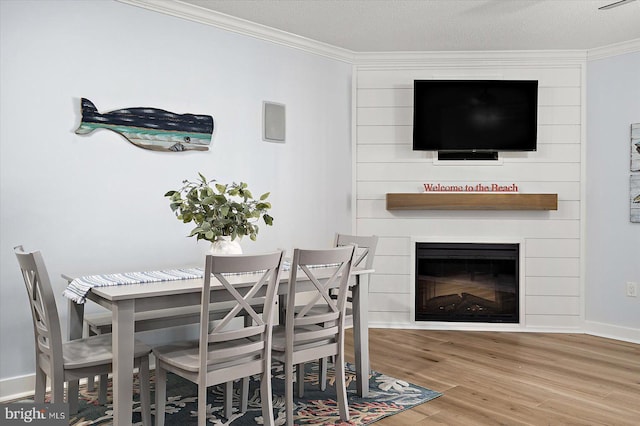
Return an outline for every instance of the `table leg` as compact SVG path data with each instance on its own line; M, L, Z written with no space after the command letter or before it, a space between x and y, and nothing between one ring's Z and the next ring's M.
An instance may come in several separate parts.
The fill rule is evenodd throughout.
M353 327L356 370L356 382L357 394L361 397L367 397L369 390L369 362L368 327L368 277L355 276L356 284L352 289L353 305L353 313L354 329Z
M278 315L278 325L283 325L285 324L286 312L286 305L287 301L285 295L280 295L279 294L277 303Z
M74 301L68 300L68 332L69 340L73 340L78 339L83 337L83 326L84 308L84 304L75 303Z
M132 424L133 367L134 367L134 300L115 301L112 307L112 322L113 326L112 330L113 360L113 409L114 425L119 426Z
M75 303L74 301L68 300L68 315L67 326L69 340L79 339L83 337L83 328L84 304ZM78 409L79 381L78 380L68 381L67 394L67 400L69 404L69 413L73 415L77 413Z

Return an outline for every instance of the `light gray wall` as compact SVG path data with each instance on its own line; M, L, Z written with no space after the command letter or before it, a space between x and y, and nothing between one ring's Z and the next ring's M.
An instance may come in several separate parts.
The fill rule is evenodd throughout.
M256 195L270 190L274 227L261 227L258 242L242 241L245 253L297 246L326 246L332 244L334 232L351 232L351 65L119 3L102 1L1 2L0 9L1 22L0 187L0 380L33 373L34 367L30 311L12 248L19 244L43 251L56 293L61 294L65 285L59 274L153 269L188 264L199 264L208 245L186 237L191 227L176 220L163 194L170 189L177 189L184 178L195 178L199 172L223 182L245 180ZM137 148L115 133L103 130L84 137L72 133L79 123L79 97L89 97L101 112L128 107L156 107L179 113L213 114L216 127L209 153L161 153ZM286 104L287 138L285 145L261 142L261 111L263 99ZM66 301L60 297L57 305L66 320Z
M630 223L629 216L630 139L630 123L640 123L640 52L587 62L587 192L586 298L585 315L590 329L606 331L608 325L640 329L640 297L633 298L625 296L625 282L632 281L640 284L640 223ZM639 341L640 333L636 333Z

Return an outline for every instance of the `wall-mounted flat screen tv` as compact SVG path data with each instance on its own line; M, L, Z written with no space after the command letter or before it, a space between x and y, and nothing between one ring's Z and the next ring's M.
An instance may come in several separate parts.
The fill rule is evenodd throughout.
M415 80L414 88L413 150L459 152L535 151L537 136L537 115L538 81L527 80Z

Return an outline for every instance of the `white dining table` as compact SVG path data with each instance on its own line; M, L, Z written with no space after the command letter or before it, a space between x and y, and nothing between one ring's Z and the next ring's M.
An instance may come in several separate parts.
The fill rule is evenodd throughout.
M86 298L110 310L112 314L113 374L113 425L132 425L134 321L135 313L186 306L200 305L203 278L96 287L88 292ZM370 269L354 268L351 282L354 328L354 340L357 392L359 396L367 397L369 389L368 302L369 275L374 271ZM82 338L84 311L84 304L69 300L68 330L70 340ZM229 281L240 291L243 287L248 288L253 282L247 274L227 277ZM224 302L220 297L222 286L211 285L211 301ZM278 290L278 295L286 295L287 289L288 274L283 273ZM62 274L63 278L70 282L78 276ZM326 268L326 276L329 276L334 268ZM325 273L318 270L318 275L321 279Z

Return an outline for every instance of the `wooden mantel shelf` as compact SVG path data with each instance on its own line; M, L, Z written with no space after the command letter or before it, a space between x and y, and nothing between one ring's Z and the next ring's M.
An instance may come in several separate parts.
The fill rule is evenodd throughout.
M557 202L558 198L556 194L490 193L474 193L465 192L461 193L386 193L386 210L558 210Z

